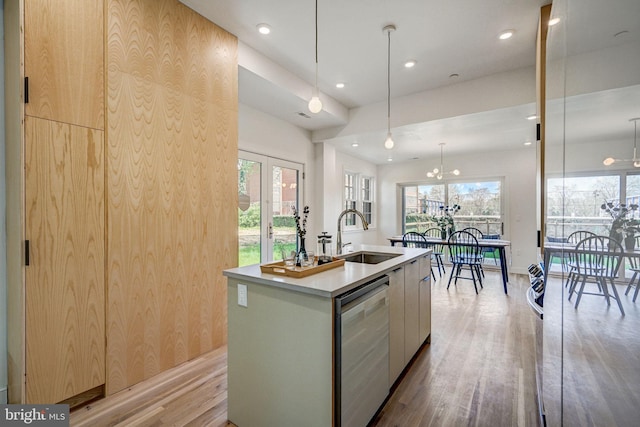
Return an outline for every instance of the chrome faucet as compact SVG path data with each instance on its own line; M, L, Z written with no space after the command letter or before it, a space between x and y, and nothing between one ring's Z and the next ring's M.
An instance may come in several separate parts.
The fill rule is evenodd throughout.
M355 209L346 209L340 213L338 217L337 226L337 247L336 254L342 254L342 247L343 249L342 241L342 237L341 235L342 231L342 227L341 221L344 215L349 214L357 214L361 219L363 226L363 230L368 230L368 223L365 218L363 214L359 211Z

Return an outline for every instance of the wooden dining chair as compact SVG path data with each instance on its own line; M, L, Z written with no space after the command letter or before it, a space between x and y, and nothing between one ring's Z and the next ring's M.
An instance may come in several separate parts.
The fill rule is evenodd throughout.
M483 235L482 231L474 227L467 227L462 230L471 234L478 240L482 239ZM482 266L484 259L484 253L481 247L480 253L481 257L480 264L479 268L482 275L483 278L484 276L484 271Z
M452 233L448 240L449 253L452 264L451 272L447 287L448 290L452 280L455 276L454 285L457 285L458 278L472 280L476 294L478 294L477 284L479 283L481 288L483 287L482 281L481 262L482 258L480 249L477 239L471 233L464 231L460 231ZM471 277L461 275L464 267L468 267Z
M621 264L624 257L624 251L620 243L606 236L592 236L584 239L576 244L576 250L573 254L574 270L569 289L569 301L575 292L577 296L575 305L577 309L583 295L595 295L604 296L608 306L612 298L616 300L621 313L625 314L621 301L614 282ZM599 288L598 292L586 292L585 287L588 281L593 281Z
M444 248L442 244L430 243L429 244L432 249L432 259L435 263L440 276L441 277L446 274L446 270L443 261ZM425 237L440 239L441 237L441 232L440 228L435 227L428 229L423 233Z

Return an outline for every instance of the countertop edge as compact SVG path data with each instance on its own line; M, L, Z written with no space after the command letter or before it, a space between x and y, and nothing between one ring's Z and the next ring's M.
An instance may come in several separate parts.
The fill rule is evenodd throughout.
M356 245L353 252L364 251L372 251L384 253L397 253L399 256L377 264L364 264L347 262L342 266L303 278L295 278L261 272L259 264L224 270L222 275L240 281L245 280L255 283L318 296L326 298L333 298L382 275L431 252L431 249L395 247L378 245Z

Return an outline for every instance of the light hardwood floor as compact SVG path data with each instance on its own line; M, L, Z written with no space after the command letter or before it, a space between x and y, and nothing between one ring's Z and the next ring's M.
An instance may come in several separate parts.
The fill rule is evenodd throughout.
M534 317L526 303L524 294L527 284L525 276L512 276L508 296L503 293L499 272L487 271L485 286L476 296L470 281L462 281L447 291L445 279L432 283L432 342L422 348L387 402L371 425L376 426L536 426L536 416L533 343ZM226 347L95 403L72 411L71 426L227 426L226 413Z

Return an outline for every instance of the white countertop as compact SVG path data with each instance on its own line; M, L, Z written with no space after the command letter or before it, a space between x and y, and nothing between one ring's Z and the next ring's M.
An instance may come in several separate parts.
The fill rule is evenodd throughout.
M262 272L259 264L225 270L223 274L228 277L288 289L293 291L307 293L325 297L335 297L394 269L399 265L404 264L430 252L430 249L407 248L376 245L354 245L354 252L366 251L400 255L389 260L376 264L370 264L347 262L342 266L334 268L302 278L296 278L266 273Z

